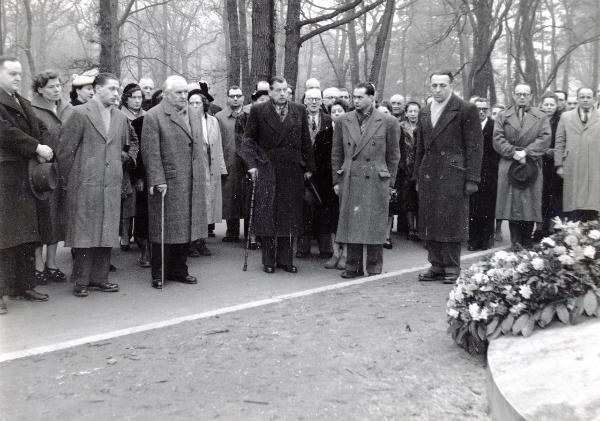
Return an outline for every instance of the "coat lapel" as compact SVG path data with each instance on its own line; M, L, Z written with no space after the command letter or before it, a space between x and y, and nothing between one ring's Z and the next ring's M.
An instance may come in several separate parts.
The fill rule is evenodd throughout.
M171 120L177 125L182 128L183 131L187 134L189 138L193 140L193 138L190 127L184 120L182 116L174 107L167 103L165 103L164 112L169 115ZM188 115L191 112L189 108L187 109Z
M105 128L104 123L101 116L99 107L94 100L90 100L83 105L86 109L86 114L92 125L104 139L106 141L108 141L108 134ZM113 116L111 109L111 120Z
M283 125L281 121L280 117L275 108L275 105L270 101L270 106L266 107L267 111L265 117L268 124L275 132L279 133L282 131ZM288 104L288 115L284 121L288 121L289 113L291 108Z
M442 132L451 121L455 118L458 113L460 102L458 98L453 94L450 99L444 108L436 124L432 129L430 140L430 146ZM431 123L431 116L429 120Z
M348 127L348 131L350 135L352 145L358 145L360 141L361 136L360 135L360 126L359 126L355 111L352 111L344 116L346 120Z
M353 154L353 157L358 155L371 140L373 135L376 131L382 124L383 118L380 113L374 108L372 114L368 120L365 129ZM359 128L359 134L360 132L360 126Z

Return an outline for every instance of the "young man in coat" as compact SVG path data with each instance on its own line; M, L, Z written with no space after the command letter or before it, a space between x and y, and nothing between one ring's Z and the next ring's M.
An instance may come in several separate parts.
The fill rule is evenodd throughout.
M397 118L380 112L374 107L375 97L375 87L369 83L360 83L354 88L353 97L355 110L344 115L335 126L332 149L332 171L334 190L340 198L340 209L336 237L336 241L347 244L348 251L345 270L341 275L344 279L363 276L363 245L367 250L367 271L369 275L381 274L383 261L383 244L387 236L387 226L390 194L395 182L400 155L399 143L401 131Z
M128 156L123 150L129 142L129 123L127 117L116 108L119 98L119 80L115 75L108 73L100 73L94 78L93 85L95 94L91 100L74 108L72 113L62 126L57 155L61 177L66 183L66 210L67 216L65 246L72 247L74 259L71 278L74 283L74 295L78 297L86 297L91 289L106 292L117 292L120 286L107 280L110 266L111 248L119 245L119 226L122 176L122 160Z
M152 287L162 290L161 268L164 264L165 280L191 284L197 284L197 278L189 274L187 265L188 247L192 241L207 237L206 168L208 164L205 150L200 108L188 107L188 84L182 76L169 76L163 86L164 97L161 103L148 111L144 119L141 140L141 151L146 170L149 189L149 238L152 245ZM164 262L161 261L161 195L164 195Z
M34 258L35 246L40 240L35 198L30 187L28 171L28 163L30 159L37 159L41 162L50 161L53 157L53 150L42 142L46 135L45 127L36 116L29 102L18 94L21 82L22 68L20 62L14 57L0 56L0 314L5 314L7 309L2 297L6 293L15 294L31 301L46 301L48 296L35 290L34 270L35 272ZM6 291L10 286L13 291Z
M242 157L255 184L254 219L250 232L262 237L262 260L264 273L273 273L276 265L291 273L297 273L297 268L293 264L293 238L303 233L303 208L304 178L310 178L315 169L306 110L304 106L289 101L287 90L287 83L283 77L273 77L270 86L270 94L271 100L251 107L239 155Z
M419 281L441 281L445 283L454 283L460 274L461 242L468 240L469 213L469 196L477 191L481 172L483 135L476 105L462 100L453 94L453 75L449 72L435 72L430 77L430 85L433 101L421 111L417 135L417 150L415 162L415 173L419 198L419 229L421 238L425 240L431 268L418 276Z

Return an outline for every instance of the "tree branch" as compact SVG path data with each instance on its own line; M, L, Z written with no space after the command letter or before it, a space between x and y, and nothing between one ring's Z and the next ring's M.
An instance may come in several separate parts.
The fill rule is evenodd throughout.
M354 8L360 4L363 0L354 0L352 2L342 6L329 13L313 18L306 19L299 22L299 26L301 27L306 25L315 24L335 17L342 13Z

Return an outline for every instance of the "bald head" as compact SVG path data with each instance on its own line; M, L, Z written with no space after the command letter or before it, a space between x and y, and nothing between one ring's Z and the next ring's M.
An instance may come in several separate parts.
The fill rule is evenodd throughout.
M399 94L394 94L390 99L390 103L392 108L392 112L394 116L399 116L403 114L404 113L405 97Z
M188 96L188 85L186 80L182 77L178 75L168 76L163 85L163 90L164 100L166 101L178 110L181 110L187 107L188 102L187 94Z
M328 107L332 107L331 106L335 100L339 97L339 90L335 87L328 87L330 88L326 88L323 92L323 104Z

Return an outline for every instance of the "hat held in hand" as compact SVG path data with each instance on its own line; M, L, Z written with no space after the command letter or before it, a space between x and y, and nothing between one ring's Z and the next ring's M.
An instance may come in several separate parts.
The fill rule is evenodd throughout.
M513 161L508 171L509 183L518 189L524 189L533 184L537 179L539 170L536 162L527 156L524 164L517 161Z
M49 198L50 194L58 185L58 176L56 166L54 163L39 163L35 158L31 158L28 164L28 170L30 186L33 194L38 200L46 200Z

